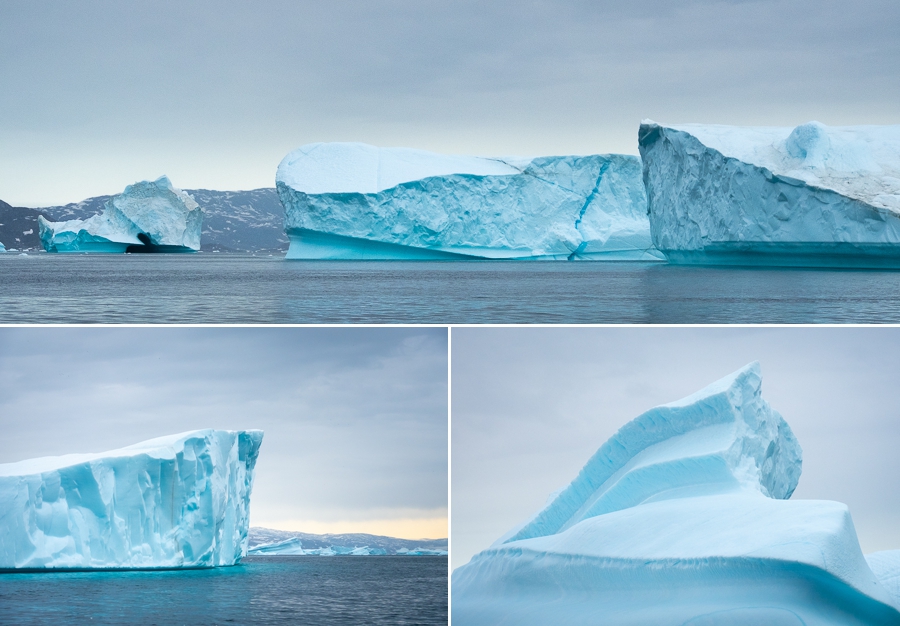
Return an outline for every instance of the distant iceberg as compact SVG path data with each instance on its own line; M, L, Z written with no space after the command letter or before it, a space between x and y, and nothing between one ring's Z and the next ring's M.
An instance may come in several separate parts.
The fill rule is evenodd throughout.
M839 267L900 267L900 126L829 127L816 122L786 128L691 125L664 126L646 119L640 126L639 141L653 242L672 263L692 264L808 266Z
M6 249L2 242L0 242L0 252L5 252L6 250Z
M246 554L250 501L255 465L263 435L262 430L230 431L205 429L159 438L108 452L47 457L0 465L0 570L175 568L189 568L234 565Z
M301 538L294 537L289 539L255 546L249 550L248 554L254 556L295 556L304 555L327 556L378 556L390 554L385 548L362 546L353 547L330 545L332 546L303 549ZM409 549L401 548L390 553L397 555L419 556L432 555L448 555L447 551L422 548Z
M452 620L467 624L622 624L656 626L732 624L747 625L900 624L900 606L891 585L896 585L898 560L891 554L870 565L862 554L848 508L837 502L807 500L789 501L801 472L801 450L787 422L761 398L761 371L755 362L687 398L652 409L627 424L597 451L570 485L552 496L544 508L452 574Z
M168 178L164 176L154 181L144 181L128 186L123 193L107 200L102 213L83 220L73 220L61 222L50 222L42 216L38 218L40 239L45 250L49 252L92 252L113 253L136 252L193 252L200 249L202 211L190 195L172 186Z
M248 550L248 555L302 555L306 554L302 547L302 541L298 538L294 537L287 540L258 545Z
M380 148L358 143L320 143L304 146L288 154L279 165L276 177L277 192L285 209L285 230L291 240L288 259L452 259L475 258L634 260L659 260L663 257L651 245L640 160L630 155L605 155L522 158L492 158L449 156L405 148Z

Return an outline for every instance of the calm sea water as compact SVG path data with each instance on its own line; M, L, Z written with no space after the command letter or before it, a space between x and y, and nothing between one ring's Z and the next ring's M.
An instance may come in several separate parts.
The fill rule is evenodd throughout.
M207 570L144 572L99 572L20 574L0 574L0 625L64 624L123 624L158 625L267 624L275 625L330 624L446 624L448 620L448 557L300 557L246 557L240 566Z
M286 261L279 257L226 254L165 255L64 255L0 253L0 323L639 323L900 323L900 271L713 268L672 266L660 263L465 261L394 262Z

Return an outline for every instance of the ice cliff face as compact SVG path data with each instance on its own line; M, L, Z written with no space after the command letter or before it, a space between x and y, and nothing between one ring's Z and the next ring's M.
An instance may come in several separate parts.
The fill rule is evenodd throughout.
M54 569L211 567L236 564L247 551L250 494L263 431L200 430L151 440L107 453L47 457L0 465L0 569Z
M287 155L279 166L276 178L277 191L285 209L285 229L292 242L286 258L340 258L344 259L435 258L613 259L661 259L650 243L639 159L624 155L543 157L532 159L456 157L403 148L381 148L355 143L309 144Z
M41 216L38 220L40 237L44 249L50 252L189 252L199 250L202 218L202 210L188 194L173 187L168 178L164 176L153 182L143 181L127 187L124 192L107 200L102 213L83 220L51 222Z
M828 127L815 121L792 128L748 128L707 125L662 126L646 119L638 130L653 242L671 262L680 263L884 267L900 267L900 126Z
M453 618L467 624L607 623L658 626L690 624L899 624L900 616L889 586L891 564L881 568L889 573L876 575L863 557L846 505L823 501L788 501L800 476L801 450L786 421L762 399L759 365L754 363L685 399L653 409L633 420L602 446L570 485L551 497L544 509L453 573Z

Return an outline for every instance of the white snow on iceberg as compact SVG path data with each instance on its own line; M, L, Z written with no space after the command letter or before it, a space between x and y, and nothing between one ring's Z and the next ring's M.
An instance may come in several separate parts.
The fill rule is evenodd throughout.
M276 174L277 191L285 209L285 229L291 240L287 259L394 259L483 258L653 260L663 258L651 246L640 160L628 155L571 156L528 158L486 158L443 155L405 148L380 148L358 143L320 143L304 146L285 156Z
M452 574L453 619L468 624L569 624L600 623L663 626L689 624L899 624L900 616L889 588L865 561L846 505L824 501L788 501L800 475L801 451L786 421L761 398L761 375L756 362L685 399L650 410L625 426L600 448L570 485L551 497L545 508Z
M653 242L673 263L810 266L900 267L900 126L829 127L814 121L795 127L740 127L692 124L667 127L645 119L638 130Z
M263 435L262 430L228 431L207 429L158 438L109 452L46 457L0 465L0 569L87 569L212 567L235 564L246 554L250 498L256 461Z
M154 181L144 181L128 186L123 193L109 199L105 204L103 212L84 220L51 222L39 215L39 233L44 249L49 252L96 252L113 253L136 252L191 252L199 250L202 221L202 210L189 194L172 186L168 178L164 176Z

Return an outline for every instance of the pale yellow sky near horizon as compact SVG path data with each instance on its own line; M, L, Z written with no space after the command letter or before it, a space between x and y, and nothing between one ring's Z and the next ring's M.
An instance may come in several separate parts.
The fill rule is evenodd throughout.
M448 537L448 516L429 518L407 518L389 519L324 521L314 520L279 520L251 519L251 526L280 530L319 534L362 533L406 539L440 539Z

